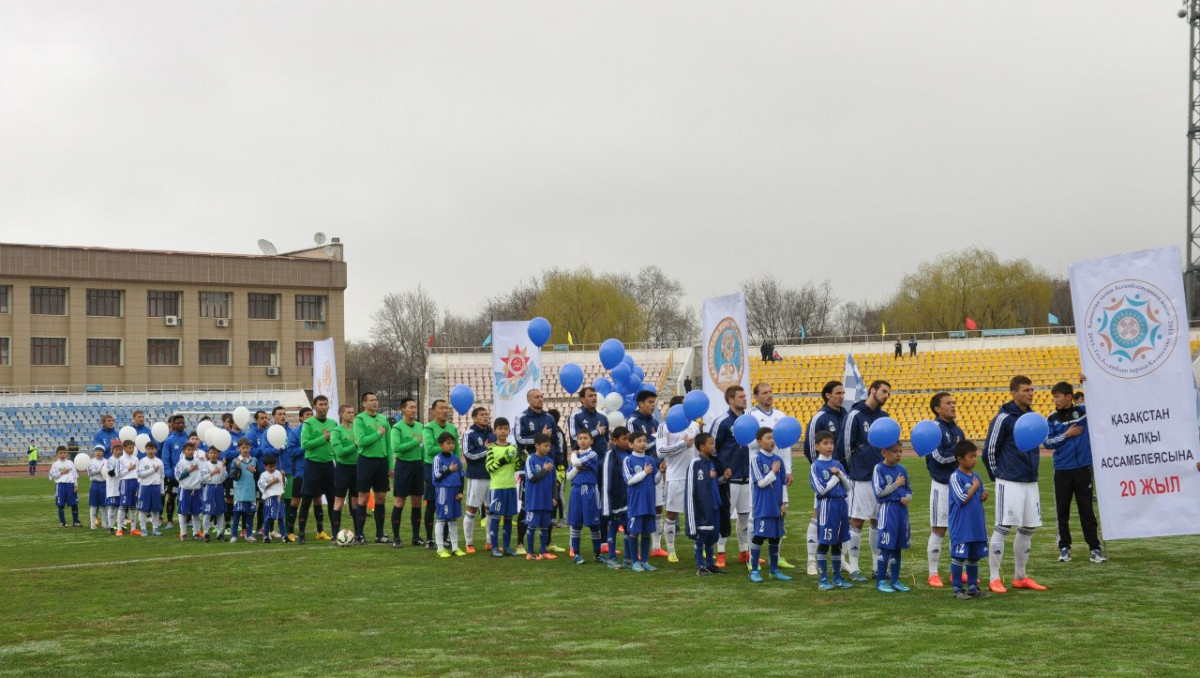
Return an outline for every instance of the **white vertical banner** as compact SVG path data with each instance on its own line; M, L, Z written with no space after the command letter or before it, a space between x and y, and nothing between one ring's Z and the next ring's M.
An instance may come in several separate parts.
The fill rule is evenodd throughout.
M1133 538L1200 533L1200 476L1194 464L1198 445L1196 399L1192 374L1180 254L1176 246L1075 263L1070 266L1071 290L1082 369L1086 378L1087 408L1095 481L1104 536L1109 539Z
M505 417L514 431L517 417L528 407L526 396L530 390L541 389L541 351L528 337L528 321L507 321L492 323L492 358L494 382L493 417Z
M725 390L730 386L741 385L750 396L750 376L748 356L745 295L741 293L731 295L704 300L701 308L703 353L702 372L702 386L710 401L710 408L705 420L706 424L729 409L724 397Z
M329 398L331 415L336 419L339 405L338 390L338 381L334 340L332 337L324 340L313 342L313 392L314 398L319 395L323 395Z

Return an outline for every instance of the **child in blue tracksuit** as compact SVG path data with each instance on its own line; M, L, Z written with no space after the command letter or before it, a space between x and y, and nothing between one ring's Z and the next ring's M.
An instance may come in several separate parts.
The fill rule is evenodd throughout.
M633 558L632 570L636 572L657 570L649 562L651 535L657 532L655 482L658 472L654 457L647 454L648 436L645 431L637 431L630 436L632 453L624 459L622 468L624 481L627 487L627 510L628 518L625 541L627 555Z
M714 574L725 574L724 570L715 566L715 545L719 537L719 513L721 506L718 475L712 458L715 453L715 438L710 434L701 432L693 440L698 455L690 463L685 495L687 502L686 519L686 532L695 542L695 556L698 577Z
M627 486L623 473L624 460L630 454L628 429L620 425L611 432L611 445L602 457L600 478L602 505L602 515L607 521L607 543L608 553L607 568L619 570L622 566L621 559L617 557L616 544L616 535L620 527L624 523L627 509ZM627 567L631 567L633 553L625 552Z
M539 433L534 438L534 454L528 457L525 468L525 510L527 529L526 540L527 560L557 559L554 554L548 552L550 523L557 500L554 496L555 466L550 456L552 441L549 435ZM534 531L541 533L540 550L534 551Z
M900 582L899 577L902 550L909 548L910 532L908 509L912 493L906 469L900 464L901 446L897 443L882 451L884 461L876 465L873 472L873 486L878 503L876 540L880 555L876 564L877 580L877 590L883 593L908 592L912 590Z
M449 432L443 432L438 436L439 454L434 458L431 474L435 490L435 534L438 556L444 558L449 558L452 552L454 556L466 556L466 552L459 548L459 537L458 524L462 516L463 483L464 473L458 457L454 455L457 444L456 436ZM449 527L451 551L442 547L446 540Z
M810 484L816 495L816 510L818 522L818 533L817 564L820 577L818 586L822 590L831 590L835 588L852 588L853 584L844 580L841 575L842 569L841 547L849 537L849 518L847 500L847 490L852 485L841 463L833 458L835 435L828 430L817 431L814 437L814 451L817 456L812 464L810 472ZM831 569L833 574L832 581L829 574Z
M239 520L245 533L245 540L251 542L256 541L252 533L252 522L256 507L256 484L255 475L259 469L257 460L251 456L252 442L245 437L238 441L238 456L230 463L230 473L233 483L233 519L230 543L236 542L239 531Z

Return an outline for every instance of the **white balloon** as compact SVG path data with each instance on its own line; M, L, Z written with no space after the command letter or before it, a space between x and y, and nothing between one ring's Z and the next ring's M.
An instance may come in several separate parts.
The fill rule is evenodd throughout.
M619 393L613 392L604 397L606 409L610 412L618 412L624 403L623 397Z
M223 452L228 449L232 442L231 434L224 429L213 427L210 431L210 435L212 439L211 446Z
M137 450L141 452L145 453L146 449L146 444L151 441L151 436L147 434L138 434L135 439L135 445Z
M77 471L81 473L86 473L91 459L86 452L79 452L74 459L74 465Z
M233 419L238 428L245 428L251 420L251 412L244 406L239 406L232 412Z
M206 443L208 442L207 433L215 426L211 420L203 420L196 426L196 432L199 438Z
M274 448L282 450L287 446L287 431L282 425L274 424L268 428L266 433L268 441Z
M118 433L118 436L121 441L135 441L138 434L136 429L130 425L126 425L121 428Z
M151 434L158 443L162 443L168 436L170 432L168 424L164 422L157 422L151 426Z
M617 411L612 411L606 415L607 417L609 431L621 426L624 426L626 422L624 415Z

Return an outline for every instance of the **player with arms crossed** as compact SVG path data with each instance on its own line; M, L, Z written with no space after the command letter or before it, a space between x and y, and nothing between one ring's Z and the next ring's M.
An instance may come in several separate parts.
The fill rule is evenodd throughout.
M954 451L958 443L967 438L956 422L956 404L952 395L946 392L938 392L931 398L930 407L940 428L941 437L937 447L924 458L932 482L929 507L931 533L928 540L927 553L929 576L927 582L930 587L939 588L944 586L938 571L941 549L949 523L950 501L949 482L951 474L959 467Z

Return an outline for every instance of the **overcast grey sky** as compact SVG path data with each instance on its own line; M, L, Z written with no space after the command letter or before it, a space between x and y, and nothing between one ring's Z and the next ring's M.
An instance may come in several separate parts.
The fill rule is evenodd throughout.
M445 2L47 2L3 0L0 4L0 239L5 241L257 253L256 238L269 238L282 250L304 247L316 230L344 239L349 271L347 338L365 337L380 296L423 283L445 308L474 314L482 299L549 265L628 271L656 263L685 284L690 302L736 290L739 281L766 270L791 283L831 278L843 299L882 299L922 258L978 244L1064 274L1070 261L1184 241L1188 34L1172 0L829 2Z

